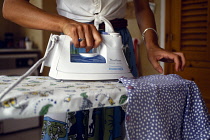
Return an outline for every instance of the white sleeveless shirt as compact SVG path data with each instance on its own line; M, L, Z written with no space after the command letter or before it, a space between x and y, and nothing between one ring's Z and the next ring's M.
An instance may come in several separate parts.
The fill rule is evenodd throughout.
M127 0L56 0L57 4L57 10L59 14L68 18L75 20L79 22L90 22L94 20L97 20L98 23L102 23L101 17L106 18L104 19L112 20L116 18L124 18L125 16L126 8L126 4Z

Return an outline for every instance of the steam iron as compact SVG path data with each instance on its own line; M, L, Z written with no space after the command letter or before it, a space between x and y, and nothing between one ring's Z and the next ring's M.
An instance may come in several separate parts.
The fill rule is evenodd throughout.
M132 77L129 68L122 50L123 46L121 39L121 36L117 33L110 33L107 35L102 35L103 41L98 48L94 49L92 53L84 53L74 54L72 53L73 49L73 45L72 40L68 35L62 35L58 36L58 41L55 45L47 59L43 62L42 67L45 66L51 67L50 69L49 76L56 79L71 80L99 80L114 79L118 79L123 76L126 77ZM52 35L48 44L50 46L52 38L57 35Z
M133 77L128 67L123 51L123 46L121 36L117 33L115 33L111 24L109 21L102 17L101 17L105 24L105 34L102 34L102 42L98 48L91 51L91 53L73 53L74 51L72 40L69 36L65 35L51 35L48 43L46 51L44 57L39 60L25 73L17 80L4 90L0 95L0 102L4 97L8 93L24 79L28 76L32 74L40 65L42 65L40 71L42 73L44 66L52 67L50 69L49 76L56 79L67 80L103 80L118 79L123 76L126 77ZM98 28L98 25L95 26Z
M55 43L53 48L48 56L42 64L41 71L42 72L44 66L50 67L49 76L56 79L69 80L101 80L118 79L123 76L126 77L133 77L130 71L126 60L123 52L123 48L122 39L119 33L115 33L112 29L111 32L106 32L101 34L102 38L102 42L98 48L93 49L91 53L81 53L75 54L75 49L73 46L72 40L69 36L65 35L51 35L47 46L46 53L51 44L52 44L52 40L56 37L58 41Z

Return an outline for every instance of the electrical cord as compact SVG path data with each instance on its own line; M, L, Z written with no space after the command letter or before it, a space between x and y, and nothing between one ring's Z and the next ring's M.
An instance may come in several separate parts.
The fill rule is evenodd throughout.
M28 71L21 76L20 76L18 80L13 83L3 91L0 95L0 102L3 99L6 94L7 94L15 87L23 80L28 76L32 74L45 60L48 56L51 50L54 48L55 44L58 40L58 36L51 36L50 39L52 42L52 43L48 49L46 51L45 56L37 61Z

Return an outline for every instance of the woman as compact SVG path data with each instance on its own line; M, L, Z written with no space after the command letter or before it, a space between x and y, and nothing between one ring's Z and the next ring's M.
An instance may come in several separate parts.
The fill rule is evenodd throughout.
M128 62L134 77L138 77L132 42L132 39L126 27L128 22L124 19L125 15L126 5L127 0L61 0L57 0L57 8L59 15L55 15L48 13L41 9L40 9L29 3L29 0L5 0L3 8L3 16L7 19L12 21L24 27L38 29L60 32L70 36L73 40L74 45L78 48L85 48L87 52L94 48L98 47L102 40L101 35L93 24L89 23L94 23L99 26L99 30L104 30L102 22L102 18L108 19L112 24L116 32L120 33L122 37L124 45L129 47L125 53ZM122 135L119 130L123 121L124 112L118 107L113 108L99 109L92 111L82 111L75 113L67 113L66 118L66 123L68 122L68 127L65 133L69 133L67 137L77 139L117 139L122 139ZM163 70L158 61L173 62L175 63L175 70L180 71L184 69L185 63L185 59L183 53L177 52L169 52L159 47L154 16L149 6L148 0L134 0L135 10L136 16L140 31L142 32L147 50L148 58L155 70L162 74ZM56 122L50 119L62 118L63 114L53 114L51 115L45 116L45 120L43 130L43 139L59 137L61 140L61 137L47 130L46 124L49 122ZM111 128L104 128L108 122L109 121L113 122ZM74 123L78 131L74 133L75 129L69 125ZM83 124L75 124L76 119L78 120L82 120ZM88 122L89 116L88 114L92 114L92 120L90 119L93 123ZM94 122L98 119L99 120L103 119L105 123L99 124L102 122ZM110 116L113 116L111 120L105 118ZM119 119L114 119L117 114ZM101 125L104 129L103 130L99 129ZM103 118L99 118L102 116L107 116ZM97 133L95 132L97 127Z

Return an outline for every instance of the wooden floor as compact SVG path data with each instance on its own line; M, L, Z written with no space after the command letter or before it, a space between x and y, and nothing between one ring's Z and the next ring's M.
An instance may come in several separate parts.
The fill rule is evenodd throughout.
M40 140L41 138L41 127L39 128L35 128L27 130L20 131L18 132L12 133L1 135L0 136L0 140ZM126 139L127 138L123 139L126 140Z
M40 140L41 138L41 127L39 128L32 128L34 129L25 130L17 132L6 134L0 135L0 140Z

